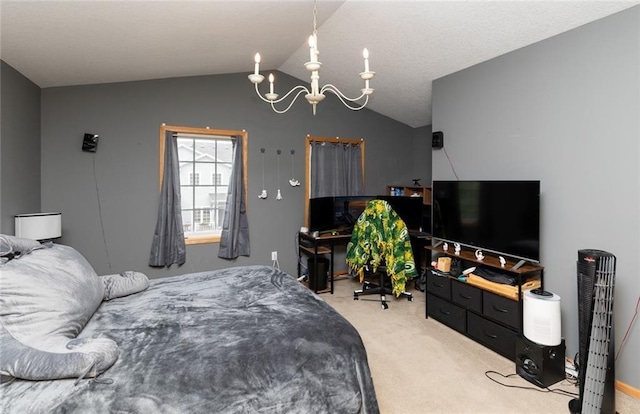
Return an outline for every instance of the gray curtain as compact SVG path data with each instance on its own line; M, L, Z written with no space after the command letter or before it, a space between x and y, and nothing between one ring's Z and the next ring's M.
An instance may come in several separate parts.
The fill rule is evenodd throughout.
M220 240L218 257L226 259L234 259L240 256L250 256L250 248L248 222L246 212L246 206L245 193L243 184L245 171L242 157L243 151L243 142L242 137L238 136L234 138L233 167L228 188L228 192L222 231Z
M165 146L164 169L156 227L152 243L149 265L157 267L169 266L173 264L184 264L186 260L186 250L181 212L180 180L177 141L173 136L173 132L167 131L165 137Z
M322 142L311 142L311 185L310 198L334 196L355 196L364 195L361 147L359 145Z

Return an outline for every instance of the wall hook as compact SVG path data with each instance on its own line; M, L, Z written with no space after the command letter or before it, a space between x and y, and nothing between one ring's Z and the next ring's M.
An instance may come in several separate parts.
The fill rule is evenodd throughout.
M295 152L293 149L290 150L291 154L291 168L292 172L291 177L292 177L289 181L290 185L293 187L300 186L300 184L299 180L295 179L294 176L294 158L293 156Z

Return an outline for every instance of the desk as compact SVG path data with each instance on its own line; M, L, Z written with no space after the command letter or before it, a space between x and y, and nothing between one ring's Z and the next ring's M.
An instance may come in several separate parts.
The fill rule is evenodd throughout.
M424 258L423 253L426 247L430 245L431 235L428 233L413 230L409 230L410 239L412 246L416 268L418 272L418 276L413 280L417 281L422 274L423 270L423 266L422 266ZM428 260L424 269L428 268L431 260Z
M301 275L301 257L303 253L313 257L314 262L313 267L316 271L318 262L318 255L330 254L330 267L329 271L330 285L329 293L334 294L334 248L337 243L344 244L348 243L351 238L351 233L345 232L338 232L337 234L325 233L321 233L318 237L314 237L311 233L298 232L298 265L297 269L299 278ZM316 285L315 293L323 293L328 290L318 290ZM318 273L314 270L314 274L317 278Z

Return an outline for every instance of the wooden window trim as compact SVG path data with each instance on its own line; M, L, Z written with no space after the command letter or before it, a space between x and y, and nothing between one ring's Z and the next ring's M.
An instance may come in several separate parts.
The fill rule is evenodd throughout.
M246 207L248 211L248 199L247 195L248 187L248 133L245 131L216 129L166 125L161 125L160 129L159 138L159 188L161 192L164 169L165 143L165 136L167 131L178 133L186 133L203 135L222 136L234 137L239 136L243 144L243 150L242 159L244 172L243 181L243 190L245 198ZM220 241L220 236L190 236L185 238L185 245L212 243L216 243Z

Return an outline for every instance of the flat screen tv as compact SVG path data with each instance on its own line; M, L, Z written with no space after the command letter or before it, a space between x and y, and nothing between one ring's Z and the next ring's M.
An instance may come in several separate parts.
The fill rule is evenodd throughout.
M493 253L532 262L539 262L540 196L540 181L434 181L432 187L432 235L434 239L455 243Z
M377 198L387 201L391 207L403 220L409 230L420 230L423 226L423 210L424 206L422 197L400 196L380 196Z
M319 197L309 199L309 231L324 231L334 229L334 197Z

